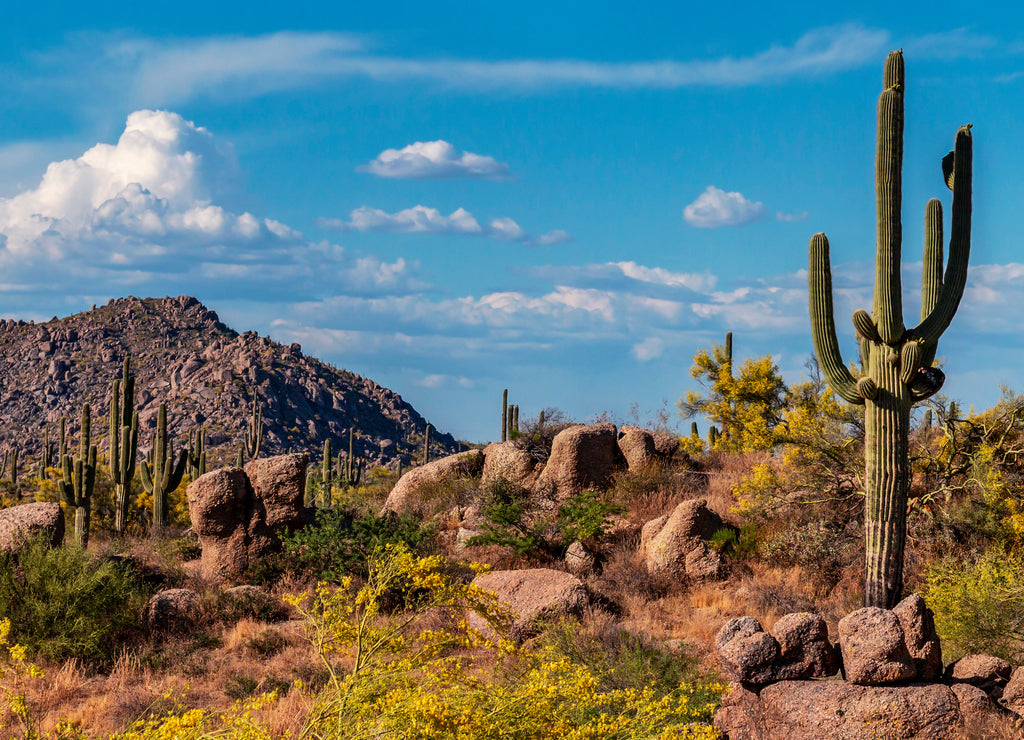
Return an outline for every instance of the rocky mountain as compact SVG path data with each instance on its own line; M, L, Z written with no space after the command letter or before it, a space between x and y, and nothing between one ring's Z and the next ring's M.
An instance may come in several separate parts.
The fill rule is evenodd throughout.
M265 419L261 455L308 450L318 459L325 439L331 438L335 453L347 449L349 428L355 428L355 451L372 465L394 465L420 459L427 421L397 394L368 379L304 355L298 344L283 345L249 331L238 334L192 296L159 299L127 297L65 318L39 323L11 320L0 320L0 449L15 445L31 458L41 449L45 427L49 427L49 439L56 440L60 417L65 417L76 445L82 404L88 401L92 410L92 438L105 450L112 380L120 376L124 356L130 355L136 380L136 406L140 418L139 443L142 450L148 449L155 434L159 402L167 402L169 431L179 447L192 429L206 428L210 466L234 460L251 412L254 389ZM430 430L431 458L458 450L453 436Z

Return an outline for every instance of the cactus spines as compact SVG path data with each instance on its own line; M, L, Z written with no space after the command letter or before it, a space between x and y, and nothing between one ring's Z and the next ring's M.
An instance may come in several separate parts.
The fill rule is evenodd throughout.
M507 441L508 413L508 390L507 388L503 390L502 399L502 414L501 437L501 441L503 442Z
M115 521L114 529L117 534L122 534L126 528L131 491L131 482L135 474L137 451L138 425L138 413L134 411L134 391L135 379L130 370L130 356L125 356L121 378L113 380L110 407L109 428L109 463L110 477L114 485Z
M74 459L67 453L64 431L64 418L61 419L61 464L62 477L58 482L61 497L65 504L76 509L75 518L75 542L83 548L87 548L89 536L92 496L94 488L97 452L97 446L90 444L90 404L84 404L82 410L79 453Z
M943 160L943 179L953 189L952 223L947 264L943 270L941 204L930 200L925 209L925 236L921 322L909 331L903 323L901 274L901 177L903 146L905 80L902 52L891 52L886 62L883 90L879 99L876 165L877 240L875 286L872 313L856 311L853 320L861 339L861 376L856 379L843 362L835 333L828 242L823 233L812 236L809 252L809 288L812 331L815 350L824 375L835 392L850 403L865 404L866 574L865 601L868 606L892 608L901 594L910 470L908 455L909 416L913 405L940 390L944 377L932 364L940 337L951 321L964 292L970 248L972 139L969 124L957 130L954 152Z
M250 459L255 459L258 455L262 443L263 433L263 423L262 410L259 401L258 392L254 387L251 415L244 433L243 444L244 455Z
M153 497L153 527L154 531L167 525L168 494L180 485L187 462L187 453L182 451L175 465L173 449L169 449L167 430L166 403L160 403L158 411L157 434L146 460L142 461L140 472L143 487Z

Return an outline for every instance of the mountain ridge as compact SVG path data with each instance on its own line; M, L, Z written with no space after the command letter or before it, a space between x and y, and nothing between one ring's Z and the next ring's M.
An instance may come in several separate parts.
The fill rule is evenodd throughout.
M77 441L82 403L91 403L93 440L106 450L111 383L120 376L124 355L130 355L136 380L135 409L139 411L139 451L152 445L159 402L167 402L169 432L179 450L191 430L205 427L211 465L227 463L235 459L250 414L253 387L259 396L265 426L261 456L289 451L308 451L316 458L326 439L332 438L335 452L347 450L349 428L355 428L354 452L372 465L392 466L420 459L427 421L401 396L371 380L304 354L297 343L285 345L251 331L236 332L193 296L138 298L130 295L80 313L43 322L0 319L0 445L34 456L41 448L45 426L50 428L49 439L55 443L60 418L65 416L71 439ZM453 437L430 428L431 457L452 453L460 447Z

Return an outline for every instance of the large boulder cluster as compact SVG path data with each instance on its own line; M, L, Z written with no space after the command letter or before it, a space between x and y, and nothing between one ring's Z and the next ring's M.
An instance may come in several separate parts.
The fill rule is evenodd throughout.
M402 514L417 513L428 507L431 497L437 495L440 484L461 477L465 478L479 476L485 486L502 479L527 491L539 508L552 508L585 491L605 489L611 484L615 473L622 470L638 470L657 462L670 460L678 447L678 439L669 435L660 435L634 427L624 426L618 431L614 424L601 423L592 425L573 424L554 436L550 453L545 461L532 454L527 448L512 441L490 444L484 450L460 453L440 459L409 471L395 484L384 505L384 511Z
M202 551L202 571L209 577L235 576L242 573L256 559L281 549L280 534L291 531L303 525L305 518L303 503L308 455L302 453L252 460L244 468L230 467L206 473L188 485L187 494L193 530L198 535Z
M784 736L790 740L869 737L928 738L960 738L966 722L992 715L1024 712L1024 669L1013 670L1008 663L992 656L968 655L942 671L941 649L932 614L920 596L914 593L891 610L869 607L852 612L837 624L838 643L830 642L826 624L819 616L805 613L786 615L767 633L756 619L741 616L726 623L717 635L716 647L723 669L734 681L715 717L715 726L733 740L767 740ZM832 677L841 670L844 680L816 681L811 679Z

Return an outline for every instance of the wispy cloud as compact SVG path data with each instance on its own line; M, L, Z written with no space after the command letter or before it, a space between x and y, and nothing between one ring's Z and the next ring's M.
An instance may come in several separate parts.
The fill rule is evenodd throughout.
M809 218L809 214L806 210L798 214L791 214L778 211L775 216L776 220L782 222L799 222L807 220Z
M506 217L497 217L482 225L467 209L459 208L446 217L437 209L421 205L391 213L367 206L362 206L352 211L348 220L333 218L319 218L316 223L320 228L339 231L384 232L482 236L499 240L520 242L526 244L549 245L572 240L571 234L563 230L552 230L538 237L532 237L513 219Z
M683 215L686 222L698 228L713 228L740 225L765 218L766 212L763 203L749 200L739 192L726 192L710 184L706 189L695 201L684 208Z
M401 149L386 149L368 164L357 168L357 170L386 178L411 179L435 179L458 178L507 180L511 175L508 165L500 162L491 157L458 150L451 144L443 140L426 142L416 142Z
M790 44L776 44L750 55L683 60L667 59L608 62L579 59L474 59L409 57L383 51L377 43L361 35L333 32L282 32L249 36L235 35L185 39L158 39L118 35L83 35L66 47L36 55L38 73L21 87L21 94L52 94L57 89L69 96L114 96L127 106L171 106L196 98L238 99L332 84L347 78L362 78L381 83L428 83L469 92L503 91L521 93L567 88L671 89L694 87L736 87L771 84L797 78L819 77L873 64L893 45L889 31L852 23L809 30ZM914 50L917 58L939 58L990 50L996 41L963 28L904 40L903 47ZM89 77L90 84L82 85L83 76Z

